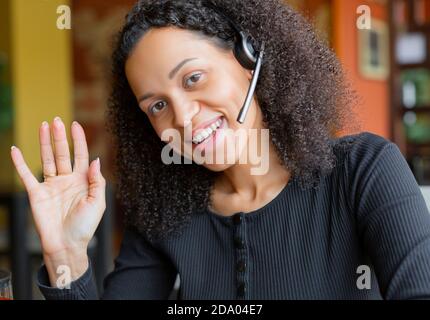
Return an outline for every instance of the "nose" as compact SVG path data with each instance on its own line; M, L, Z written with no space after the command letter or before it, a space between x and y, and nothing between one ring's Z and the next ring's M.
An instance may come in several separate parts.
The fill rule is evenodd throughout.
M191 101L186 99L182 99L182 100L175 103L173 108L174 110L175 125L178 127L186 127L190 124L192 119L199 111L199 103L196 101Z

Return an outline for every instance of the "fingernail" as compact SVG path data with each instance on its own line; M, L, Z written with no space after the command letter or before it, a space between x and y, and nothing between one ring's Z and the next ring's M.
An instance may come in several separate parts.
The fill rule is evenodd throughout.
M98 156L96 159L96 165L97 169L95 174L94 172L94 179L96 179L100 171L100 160Z
M54 118L54 121L61 121L60 116L59 118L58 116Z
M95 160L95 164L97 168L97 171L101 170L100 169L100 160L98 156Z
M73 121L72 124L74 126L78 125L78 122L77 121Z
M15 146L11 146L11 151L15 149L17 148Z
M48 126L48 125L47 121L43 121L42 124L43 127Z

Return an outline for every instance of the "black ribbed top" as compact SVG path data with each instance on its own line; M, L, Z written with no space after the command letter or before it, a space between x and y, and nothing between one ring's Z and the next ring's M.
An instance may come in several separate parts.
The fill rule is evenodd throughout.
M180 237L151 243L133 230L126 230L114 271L105 278L103 299L167 299L172 289L178 273L180 278L179 299L387 299L430 298L430 215L417 183L404 158L395 144L377 135L365 132L360 134L347 136L332 141L337 163L332 172L323 178L318 188L302 189L293 178L271 202L259 209L248 213L239 212L229 218L209 211L196 212ZM38 274L38 284L46 299L98 299L91 266L83 276L72 283L71 289L57 289L49 287L46 269L43 265ZM366 274L370 275L370 282L365 282Z

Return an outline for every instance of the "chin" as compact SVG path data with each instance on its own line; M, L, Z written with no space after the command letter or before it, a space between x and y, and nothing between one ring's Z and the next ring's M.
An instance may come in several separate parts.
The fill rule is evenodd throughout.
M220 172L225 170L235 165L236 164L209 164L203 163L202 166L203 166L209 170L215 172Z

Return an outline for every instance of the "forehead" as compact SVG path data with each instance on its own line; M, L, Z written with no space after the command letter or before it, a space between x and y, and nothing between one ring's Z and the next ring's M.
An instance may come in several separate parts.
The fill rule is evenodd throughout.
M183 59L193 57L210 59L224 54L216 46L199 35L192 31L173 27L165 27L163 28L152 28L141 37L129 57L126 63L126 67L138 63L140 68L148 72L152 70L167 70Z

